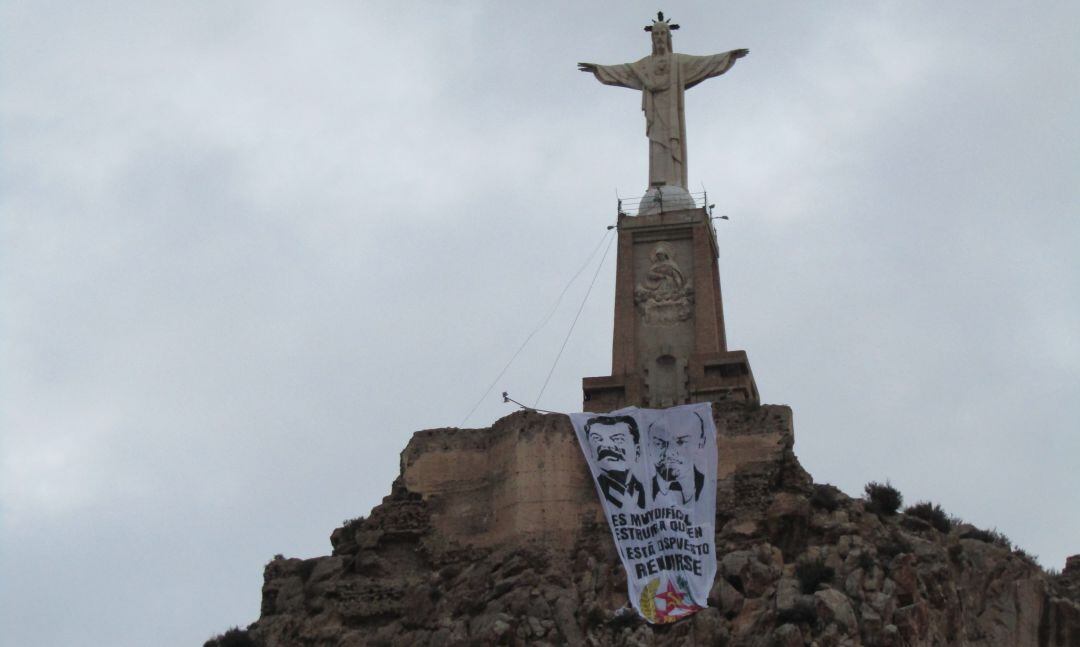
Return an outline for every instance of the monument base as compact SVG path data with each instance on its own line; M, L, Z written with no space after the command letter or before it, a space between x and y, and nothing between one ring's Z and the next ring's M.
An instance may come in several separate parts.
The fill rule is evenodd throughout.
M711 217L705 207L668 211L666 197L663 211L647 215L620 215L611 375L583 379L584 411L605 412L629 406L661 408L696 402L738 402L758 406L759 395L745 351L728 350L724 322L718 262L719 251Z
M756 406L760 404L760 398L745 350L692 355L686 369L686 397L684 401L670 403L665 406L702 402L739 402ZM649 407L658 405L650 396L647 377L637 373L583 378L583 410L589 412L608 412L629 406Z
M698 208L689 192L685 188L678 186L666 186L651 187L640 201L637 214L639 216L653 215L666 212L687 210Z

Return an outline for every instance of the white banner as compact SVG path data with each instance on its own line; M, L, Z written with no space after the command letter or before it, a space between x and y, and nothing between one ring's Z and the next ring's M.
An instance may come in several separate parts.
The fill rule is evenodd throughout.
M650 623L658 624L674 622L704 608L716 572L715 525L717 454L716 433L709 402L662 409L625 408L608 414L580 413L569 414L590 469L627 576L629 599L637 611Z

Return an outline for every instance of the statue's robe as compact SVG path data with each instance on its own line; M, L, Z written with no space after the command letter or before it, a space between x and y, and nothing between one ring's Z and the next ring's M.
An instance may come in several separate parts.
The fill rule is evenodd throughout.
M733 51L721 54L701 56L674 53L647 56L634 63L614 65L596 65L594 75L604 84L642 90L642 106L646 119L646 133L650 143L650 165L649 180L650 186L662 185L687 187L684 91L709 78L721 75L731 68L737 59Z

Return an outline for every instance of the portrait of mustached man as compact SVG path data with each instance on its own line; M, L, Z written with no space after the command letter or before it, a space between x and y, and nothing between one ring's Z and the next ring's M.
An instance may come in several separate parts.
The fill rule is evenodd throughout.
M695 463L695 458L706 443L704 420L696 413L691 413L685 424L671 424L670 419L662 419L649 426L649 435L651 440L650 453L656 472L652 482L652 499L672 495L675 501L684 504L699 498L705 481L705 476Z
M635 420L628 416L598 416L588 420L584 430L596 462L601 471L596 480L605 499L618 508L623 508L624 501L630 500L638 509L645 509L645 489L642 483L633 473L632 466L640 460L641 455L639 430Z

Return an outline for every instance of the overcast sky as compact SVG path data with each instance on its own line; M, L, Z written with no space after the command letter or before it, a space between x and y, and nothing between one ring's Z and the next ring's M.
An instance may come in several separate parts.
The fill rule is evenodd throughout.
M639 94L602 85L575 70L576 61L620 64L650 53L645 26L656 3L622 2L617 11L573 3L141 2L3 2L0 6L0 263L3 416L0 431L0 625L8 645L191 645L258 616L262 567L275 553L304 557L329 553L329 532L344 519L366 514L389 491L403 447L416 429L457 426L606 234L620 196L642 194L648 173ZM730 346L747 351L764 401L794 407L797 454L814 477L856 495L867 481L890 479L910 502L928 498L981 527L996 527L1052 568L1080 549L1080 81L1080 3L1072 2L713 2L662 6L683 29L675 33L675 51L704 55L746 46L752 53L727 73L687 92L690 189L703 187L729 221L720 223L721 269ZM612 249L539 406L562 411L580 410L580 378L610 373L614 262ZM533 404L599 260L597 253L548 321L466 423L479 428L510 412L499 391Z

